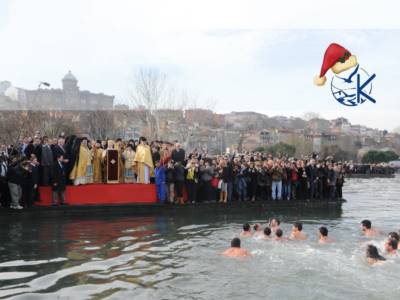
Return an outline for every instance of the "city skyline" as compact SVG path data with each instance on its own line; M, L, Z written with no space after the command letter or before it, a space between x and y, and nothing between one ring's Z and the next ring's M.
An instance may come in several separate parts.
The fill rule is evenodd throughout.
M321 16L313 13L316 8L310 7L306 11L307 18L295 14L296 4L292 5L291 18L283 22L271 15L261 23L255 23L248 17L234 25L230 17L221 21L220 26L215 25L217 13L223 7L215 7L215 13L207 25L196 25L197 16L172 24L163 20L178 13L161 2L156 2L165 14L158 11L147 20L142 19L140 12L147 11L153 6L135 1L121 1L116 11L109 11L105 1L70 2L72 5L57 4L50 1L3 1L0 13L0 40L11 42L0 50L0 81L8 80L15 86L31 90L36 88L39 81L50 82L52 88L61 88L60 80L70 69L79 80L82 89L115 96L115 103L120 103L133 71L141 67L155 67L166 73L180 87L195 91L203 99L214 99L217 103L215 111L246 111L251 110L264 113L300 117L304 111L319 111L324 118L346 117L354 123L391 131L400 125L397 118L400 106L396 96L400 59L396 56L399 45L400 31L388 16L400 4L394 4L390 12L369 19L370 12L363 12L365 18L356 20L347 17L345 23L332 20L332 16L324 16L327 22L311 25L313 17L321 22ZM344 107L333 98L329 86L317 87L313 84L313 77L319 74L325 49L333 41L349 49L358 59L363 68L377 76L374 80L373 96L377 103L367 102L358 107ZM254 6L246 5L242 8L250 13L258 13ZM362 8L353 3L346 3L347 9L355 8L361 12ZM34 16L30 13L38 4L41 8ZM241 11L235 5L231 2L233 13ZM282 9L280 4L275 3L269 8ZM333 74L330 70L327 75L329 82ZM181 2L180 12L186 5ZM360 28L378 28L369 30Z

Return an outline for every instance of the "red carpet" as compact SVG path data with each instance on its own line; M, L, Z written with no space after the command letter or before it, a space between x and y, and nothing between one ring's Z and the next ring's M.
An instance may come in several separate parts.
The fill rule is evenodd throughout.
M67 186L66 191L66 202L71 205L78 204L101 204L124 203L156 203L158 200L156 188L156 185L152 184L105 184L91 184L93 185L73 186ZM52 205L52 192L51 187L39 187L40 195L43 202L35 202L35 205ZM187 199L186 192L184 189L185 200ZM60 203L60 195L59 197L58 203Z

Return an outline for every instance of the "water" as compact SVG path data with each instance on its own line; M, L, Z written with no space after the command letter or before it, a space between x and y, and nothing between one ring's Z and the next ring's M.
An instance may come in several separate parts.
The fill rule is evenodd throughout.
M216 299L388 299L399 293L400 271L400 257L389 258L383 249L384 238L366 238L360 228L360 221L366 218L371 219L374 227L396 232L400 230L400 194L399 189L400 175L393 179L349 179L344 190L348 202L339 207L288 209L226 213L200 213L176 215L116 216L102 216L13 221L0 221L0 298L19 299ZM292 221L299 220L303 222L303 230L308 236L305 241L282 244L257 240L253 238L242 238L242 247L247 249L254 255L254 259L239 260L223 257L219 254L229 248L231 239L240 232L243 221L266 223L272 217L280 218L285 237L290 235ZM389 260L370 267L366 262L365 248L356 246L356 242L371 242L378 246L380 253ZM317 230L321 226L329 227L329 235L340 239L336 244L317 244L318 238Z

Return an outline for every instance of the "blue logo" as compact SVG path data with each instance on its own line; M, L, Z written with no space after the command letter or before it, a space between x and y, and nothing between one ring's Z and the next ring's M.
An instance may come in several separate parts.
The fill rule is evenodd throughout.
M372 89L372 81L376 76L374 73L371 77L364 69L361 69L359 63L354 70L353 67L349 70L342 72L338 75L333 76L331 83L331 90L334 97L338 102L346 106L357 106L362 104L368 100L372 102L372 103L376 103L376 100L371 97Z

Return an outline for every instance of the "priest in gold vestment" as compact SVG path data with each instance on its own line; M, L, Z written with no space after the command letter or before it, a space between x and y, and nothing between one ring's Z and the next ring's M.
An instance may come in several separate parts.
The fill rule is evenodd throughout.
M90 151L87 146L87 138L78 139L78 137L75 141L73 148L71 152L71 156L73 156L74 165L69 177L73 181L73 185L83 185L93 183L93 176L92 161L93 157Z
M134 172L138 175L137 179L137 183L142 184L150 184L150 177L154 177L154 168L150 148L147 144L146 138L142 137L140 139L140 143L137 147L133 165Z
M124 183L124 177L125 179L124 172L124 160L123 153L125 150L125 144L123 143L121 138L116 139L115 150L118 150L118 159L119 173L118 175L119 183Z
M98 140L97 141L93 141L93 145L94 145L91 151L93 158L92 166L93 168L93 183L98 184L103 183L102 174L103 173L102 168L102 155L104 151L105 150L101 148L101 142L102 141Z

